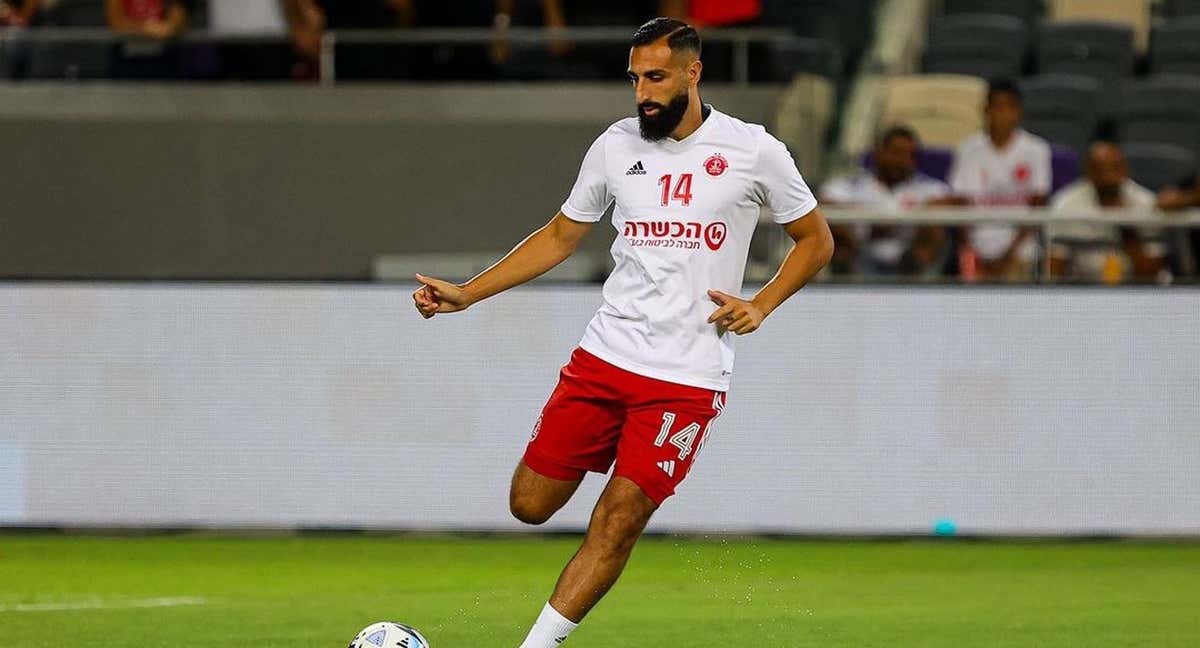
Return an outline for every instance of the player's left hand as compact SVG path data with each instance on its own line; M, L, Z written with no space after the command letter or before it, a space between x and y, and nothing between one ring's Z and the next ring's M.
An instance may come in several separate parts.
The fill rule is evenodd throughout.
M711 300L720 307L708 317L708 323L715 323L719 326L738 335L743 335L753 332L760 327L765 316L760 308L752 302L715 290L709 290L707 294Z

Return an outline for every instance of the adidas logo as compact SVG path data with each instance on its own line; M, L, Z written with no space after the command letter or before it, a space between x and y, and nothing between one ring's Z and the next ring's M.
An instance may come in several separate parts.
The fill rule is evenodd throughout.
M644 169L642 161L639 161L634 165L627 171L626 175L646 175L646 170Z
M669 460L667 461L662 461L657 463L657 466L665 472L668 476L673 477L674 472L675 468L675 460Z

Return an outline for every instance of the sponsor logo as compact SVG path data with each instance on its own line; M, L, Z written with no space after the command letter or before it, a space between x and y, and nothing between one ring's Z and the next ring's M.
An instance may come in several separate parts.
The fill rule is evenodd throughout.
M714 154L707 159L704 163L705 170L710 176L717 177L721 175L727 170L729 165L726 159L721 154Z
M717 221L709 224L704 231L704 239L709 249L716 251L721 247L727 235L727 228L724 222Z
M384 630L377 630L366 637L366 641L376 646L381 647L383 646L387 632Z
M687 249L701 249L701 241L711 250L715 251L721 248L727 236L727 227L724 222L716 221L707 225L697 222L669 221L626 221L623 227L623 233L633 247L657 247Z
M638 160L627 172L626 175L646 175L647 173L643 165L642 161Z

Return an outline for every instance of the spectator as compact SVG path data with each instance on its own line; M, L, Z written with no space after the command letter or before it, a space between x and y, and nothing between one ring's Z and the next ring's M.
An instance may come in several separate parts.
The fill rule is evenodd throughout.
M916 134L907 127L894 127L885 132L878 141L874 153L874 171L861 170L851 175L834 178L827 183L820 194L824 204L869 207L884 213L895 214L914 207L947 203L951 191L947 184L917 171L916 160L919 144ZM844 268L855 273L860 267L868 275L903 275L930 278L938 276L944 260L944 229L940 227L890 224L884 225L861 224L853 227L838 227L841 241L835 248L844 248L849 256L843 263Z
M285 15L285 0L208 0L209 30L218 35L285 37L289 34L289 22ZM290 77L295 60L291 46L268 43L230 43L219 46L221 76L227 79L250 80L281 79Z
M1161 209L1169 211L1192 208L1200 208L1200 175L1194 179L1190 178L1178 184L1180 186L1163 190L1157 197L1157 206ZM1200 257L1200 228L1191 228L1177 234L1175 250L1178 254L1175 265L1177 270L1181 276L1196 276L1198 261Z
M1077 281L1118 283L1131 275L1142 281L1157 279L1164 270L1165 247L1161 231L1156 228L1125 228L1097 223L1054 223L1050 230L1051 276ZM1106 142L1097 142L1088 150L1084 165L1084 177L1065 187L1055 196L1050 208L1056 213L1090 211L1098 209L1154 209L1156 198L1154 193L1130 179L1124 155L1116 145Z
M143 37L144 40L127 40L118 47L114 62L113 73L116 78L137 79L159 79L176 77L178 70L178 49L170 41L183 32L187 25L187 10L182 0L106 0L106 16L109 27L116 33Z
M32 24L39 11L40 0L0 0L0 27L26 27Z
M1020 128L1023 112L1021 92L1014 82L999 79L990 84L984 111L985 130L970 136L958 147L950 176L952 190L972 204L982 207L1040 206L1045 204L1051 188L1051 147L1046 141ZM964 226L960 244L960 270L967 279L975 277L987 280L1026 280L1031 278L1037 250L1032 228L995 224Z

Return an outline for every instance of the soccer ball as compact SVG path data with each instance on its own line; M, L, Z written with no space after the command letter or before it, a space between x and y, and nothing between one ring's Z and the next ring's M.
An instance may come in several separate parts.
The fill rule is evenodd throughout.
M430 644L416 629L403 624L392 622L379 622L371 625L359 632L350 644L348 648L429 648Z

